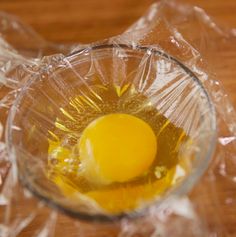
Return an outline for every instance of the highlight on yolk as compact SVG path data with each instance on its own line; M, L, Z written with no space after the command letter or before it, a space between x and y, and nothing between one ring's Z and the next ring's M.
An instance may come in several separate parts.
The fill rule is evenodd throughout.
M134 116L126 114L118 114L109 114L98 118L90 123L84 130L79 142L79 152L82 170L86 178L95 183L108 184L114 182L126 182L144 174L152 164L155 158L157 150L157 139L151 127L144 121Z

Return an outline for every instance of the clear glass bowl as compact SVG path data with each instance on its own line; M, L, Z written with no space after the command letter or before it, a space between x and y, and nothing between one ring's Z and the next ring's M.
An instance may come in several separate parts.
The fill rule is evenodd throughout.
M216 121L214 108L209 97L200 80L189 69L176 59L158 50L146 47L135 47L124 45L105 44L92 46L78 51L60 60L56 61L52 58L51 62L32 76L21 91L10 111L7 128L7 142L8 150L11 160L17 164L18 174L21 181L31 192L51 205L72 216L88 220L94 219L102 221L118 219L124 217L134 217L146 214L149 208L156 207L172 196L185 194L192 187L208 166L210 160L215 147L216 131ZM63 195L54 183L49 180L45 171L48 165L48 139L50 135L48 131L55 125L55 121L64 106L69 103L69 99L83 92L80 88L90 88L97 83L104 84L112 84L121 86L127 83L132 83L137 91L145 95L156 109L178 127L183 128L193 141L191 149L194 159L189 159L191 170L181 182L166 192L149 205L143 209L117 215L110 215L89 207L84 203L73 202Z

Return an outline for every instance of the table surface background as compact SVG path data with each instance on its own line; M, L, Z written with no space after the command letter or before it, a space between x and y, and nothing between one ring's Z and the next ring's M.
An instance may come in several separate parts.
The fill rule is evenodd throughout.
M120 33L123 31L143 14L154 0L68 0L13 0L0 0L0 10L8 12L17 15L26 23L30 25L47 40L62 43L80 42L85 43L91 42L109 37ZM188 0L187 2L202 7L219 22L227 26L236 28L236 0ZM223 81L225 87L231 98L236 108L236 90L235 73L228 72ZM29 231L24 233L23 232L22 237L31 236ZM234 61L236 67L236 59L232 58ZM232 227L236 232L236 227ZM236 214L235 219L236 224Z

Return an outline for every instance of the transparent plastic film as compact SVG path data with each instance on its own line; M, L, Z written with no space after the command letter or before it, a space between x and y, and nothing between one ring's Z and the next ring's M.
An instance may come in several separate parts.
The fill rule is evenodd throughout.
M4 13L0 14L1 33L0 44L0 183L0 237L24 236L47 237L65 236L69 233L73 236L112 236L123 237L146 236L154 237L181 236L234 236L235 191L236 117L234 108L222 86L225 77L235 77L234 67L236 60L236 41L235 30L222 29L200 8L173 1L161 1L150 6L148 12L122 34L90 45L56 45L45 40L28 27L15 18ZM96 159L91 158L88 139L97 150ZM139 163L127 162L131 154L139 158ZM127 148L121 159L118 143ZM106 134L107 127L116 135L111 139ZM109 163L102 157L112 157L118 158ZM113 126L117 122L123 124L121 128ZM119 142L112 142L114 137L120 138ZM142 153L149 159L142 160ZM157 148L153 137L157 138ZM230 53L226 58L225 50Z

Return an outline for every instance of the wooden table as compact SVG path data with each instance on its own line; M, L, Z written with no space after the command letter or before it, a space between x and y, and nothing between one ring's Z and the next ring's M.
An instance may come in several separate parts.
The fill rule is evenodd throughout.
M122 32L145 12L150 4L156 1L152 0L78 0L39 0L35 1L25 0L0 0L0 10L9 12L18 16L25 22L29 24L40 34L48 40L60 43L67 43L78 42L87 43L102 39L118 34ZM203 8L218 21L227 26L236 28L236 0L186 0L185 2L197 5ZM226 75L222 80L232 100L236 108L236 71L227 71ZM59 223L65 226L65 232L57 233L56 237L65 236L77 236L70 228L70 222L68 218ZM40 223L35 223L20 235L22 237L32 236L33 230ZM228 57L229 62L234 63L236 68L236 58L229 53L226 57ZM236 236L236 227L232 226L232 236ZM230 220L232 225L236 222L236 213L234 218ZM224 68L222 68L222 75L224 75ZM95 234L90 236L97 236Z

